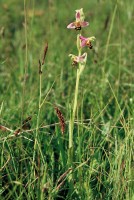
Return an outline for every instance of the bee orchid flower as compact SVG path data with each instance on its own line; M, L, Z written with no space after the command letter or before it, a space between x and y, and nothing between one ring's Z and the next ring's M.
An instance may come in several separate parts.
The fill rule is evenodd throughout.
M74 54L69 54L69 56L70 56L72 61L72 65L77 65L78 63L85 64L87 59L87 53L82 53L84 54L80 56L72 55Z
M85 21L84 20L85 16L84 18L83 8L82 8L78 10L76 10L76 16L75 14L76 20L74 22L70 23L67 27L68 29L72 29L81 30L82 27L85 27L89 25L89 23Z
M91 50L92 48L93 47L91 42L95 40L95 37L94 36L86 38L82 36L79 36L81 43L81 45L79 46L83 47L88 46Z

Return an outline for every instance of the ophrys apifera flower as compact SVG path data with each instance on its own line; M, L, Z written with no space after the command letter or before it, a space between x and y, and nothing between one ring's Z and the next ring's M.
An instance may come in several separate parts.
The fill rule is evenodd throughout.
M87 48L88 46L91 50L92 48L93 47L91 42L95 40L95 37L94 36L86 38L80 35L79 37L81 41L81 42L80 46L83 47L87 46Z
M70 56L72 61L72 65L77 65L78 63L85 64L87 59L87 53L82 53L84 54L80 56L72 55L74 54L69 54L69 56Z
M67 27L68 29L72 29L81 30L82 27L85 27L89 25L89 23L85 21L84 20L85 17L83 12L83 8L80 8L82 9L76 10L76 16L75 14L76 20L74 22L70 23Z

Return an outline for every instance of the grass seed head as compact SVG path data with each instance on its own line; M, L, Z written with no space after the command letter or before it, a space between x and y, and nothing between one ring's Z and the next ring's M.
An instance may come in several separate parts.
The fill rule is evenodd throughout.
M64 134L65 128L65 121L63 116L61 112L58 107L55 106L56 113L60 123L60 126L62 134Z
M39 60L39 65L38 66L39 70L39 74L42 74L42 65L40 59Z
M45 45L43 57L42 61L42 65L44 65L46 56L48 49L48 43L45 44Z

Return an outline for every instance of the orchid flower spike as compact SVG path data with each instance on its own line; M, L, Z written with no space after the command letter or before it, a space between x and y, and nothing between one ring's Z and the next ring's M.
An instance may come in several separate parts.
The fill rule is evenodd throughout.
M85 21L84 20L85 17L83 12L83 8L80 8L82 9L76 10L76 16L75 14L76 20L74 22L70 23L67 27L68 29L72 29L81 30L82 27L85 27L89 25L89 23Z
M78 63L85 64L87 59L87 53L82 53L84 54L80 56L76 56L72 54L69 54L69 56L70 56L72 61L72 65L77 65Z
M83 47L88 46L91 50L92 48L93 47L91 42L95 40L95 37L94 36L86 38L80 35L79 37L81 41L81 45L79 46Z

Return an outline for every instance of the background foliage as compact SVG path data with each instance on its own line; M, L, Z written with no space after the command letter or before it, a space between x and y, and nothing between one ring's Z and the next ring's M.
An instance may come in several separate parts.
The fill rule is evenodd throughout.
M1 187L0 191L1 199L107 199L133 199L132 191L133 177L132 169L133 159L133 111L133 90L134 86L133 81L134 74L132 65L134 57L133 39L134 31L133 27L134 13L134 3L130 0L126 1L120 0L116 1L96 0L69 1L61 0L31 0L27 1L7 0L8 1L0 0L0 7L0 101L1 105L0 110L0 115L1 125L10 128L10 131L1 130L0 135L0 171ZM88 59L86 67L80 81L79 95L77 112L74 135L74 165L71 170L68 160L68 122L70 115L70 111L74 94L76 71L72 66L68 54L72 53L77 55L76 40L76 30L67 30L66 26L74 20L75 10L83 7L85 13L86 19L91 25L83 30L83 35L88 36L95 35L96 39L93 50L88 50ZM40 128L38 131L38 148L34 149L37 115L38 111L39 87L38 60L42 58L43 50L46 42L48 42L48 50L42 75L42 100L46 99L42 107L39 120ZM65 117L66 123L66 131L62 136L55 111L53 105L57 105ZM25 131L16 137L13 132L18 129L22 123L28 116L32 117L30 124L31 126L31 132ZM65 175L63 179L60 176Z

